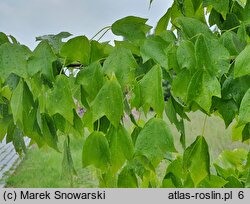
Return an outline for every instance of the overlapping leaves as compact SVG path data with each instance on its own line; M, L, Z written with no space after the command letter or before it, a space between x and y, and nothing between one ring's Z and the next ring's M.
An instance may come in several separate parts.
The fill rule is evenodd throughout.
M203 136L198 136L192 144L186 149L184 119L190 120L185 112L199 110L209 115L216 112L223 118L227 128L236 119L237 138L245 141L250 139L250 87L249 8L250 3L242 1L189 0L181 1L175 0L172 6L159 21L154 33L150 33L151 26L146 24L147 19L131 16L123 18L112 24L111 29L114 34L123 37L123 41L116 41L115 46L91 40L84 36L75 37L63 43L62 39L69 37L71 33L63 32L58 34L38 37L39 44L33 52L18 43L14 37L0 32L0 140L7 132L7 141L12 141L20 155L25 149L22 136L27 135L41 147L44 143L60 152L58 133L68 135L64 145L64 158L63 165L66 169L66 174L75 173L70 152L69 136L74 135L84 137L82 163L84 167L91 165L100 170L103 185L115 187L155 187L159 183L164 187L248 187L250 182L249 164L245 150L225 151L215 163L216 174L210 175L210 161L208 144ZM172 133L163 118L164 110L170 122L174 123L181 136L180 140L185 154L175 157L176 150ZM163 159L170 161L163 182L157 181L156 169ZM210 16L208 20L213 29L207 25L204 14L204 6ZM85 128L89 128L90 134L82 136ZM146 116L140 116L143 110ZM167 31L168 26L171 26L171 31ZM132 130L127 127L128 122Z

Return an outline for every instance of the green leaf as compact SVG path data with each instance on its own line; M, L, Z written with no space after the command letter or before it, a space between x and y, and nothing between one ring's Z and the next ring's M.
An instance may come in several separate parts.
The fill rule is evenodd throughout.
M173 173L169 173L167 174L166 174L163 180L162 185L163 188L180 188L182 187L182 183L180 178L176 177Z
M45 76L48 80L53 81L54 79L54 74L53 65L52 63L57 59L53 51L47 41L42 41L36 48L31 56L28 61L28 73L31 77L32 76L39 72Z
M232 31L228 31L223 33L220 38L220 41L229 52L232 57L234 57L238 55L244 48L245 47L245 43L242 43L242 42L239 38L236 33Z
M91 106L92 122L94 122L104 116L105 116L109 119L113 126L118 127L120 121L123 114L123 97L121 88L117 80L113 79L108 81L104 84L104 85L100 90L93 102L92 101Z
M70 145L70 140L69 136L67 136L64 142L64 150L63 154L62 169L62 174L64 177L68 177L68 178L72 179L72 176L77 174L75 169L74 166L71 152Z
M243 21L237 31L237 37L238 37L240 41L244 43L245 46L248 39L248 36L246 30L246 26L244 22Z
M185 68L183 69L182 69L180 73L177 74L172 83L172 92L173 96L181 98L184 102L187 102L188 91L188 87L192 77L191 72L191 71Z
M0 118L0 131L1 129L0 134L0 140L1 142L4 138L7 132L8 127L11 122L13 121L11 116L7 116L3 118Z
M192 18L200 20L204 22L205 22L204 13L204 8L200 5L202 4L202 0L186 0L184 1L179 1L179 8L184 16L188 17L192 17Z
M5 81L5 85L7 85L10 89L12 91L16 88L20 80L20 77L15 74L10 74L6 80Z
M131 134L131 136L134 146L135 144L139 134L142 129L141 127L136 126L133 130Z
M48 114L44 113L45 114L41 114L41 123L42 129L41 127L42 134L47 145L58 151L59 151L57 144L58 143L58 139L55 125L53 120Z
M29 114L32 109L33 109L34 103L32 94L29 89L26 83L21 80L20 80L18 85L14 91L13 92L10 103L11 108L13 116L14 123L19 125L19 126L23 128L29 117Z
M215 38L213 34L207 25L196 19L187 17L181 17L177 18L175 23L178 28L180 28L184 38L187 39L192 39L192 41L194 41L196 36L197 37L200 36L202 34L208 38Z
M183 164L182 159L183 158L179 157L177 158L171 162L167 168L167 169L162 185L162 187L166 187L168 188L175 187L179 188L183 187L182 181L185 179L185 173L183 169Z
M250 87L250 82L249 84L250 79L250 75L247 75L245 76L234 79L233 78L232 76L229 76L224 82L222 86L222 98L227 100L232 99L236 102L239 107L244 96L246 92Z
M61 42L63 41L61 40L69 37L73 34L71 34L67 32L61 32L55 35L45 35L37 37L36 36L36 41L47 41L51 47L52 47L54 52L57 54L59 53L61 48L64 43L65 42Z
M248 123L249 121L250 123L250 89L248 89L248 90L245 94L242 100L239 111L239 117L238 126L240 126Z
M248 153L245 149L241 148L237 148L239 149L229 150L225 150L221 153L216 161L216 163L221 165L224 168L239 168L244 165L247 159L247 155Z
M250 45L248 45L236 58L235 62L234 71L234 77L237 78L245 75L249 75L250 73Z
M119 129L111 128L111 129L107 136L108 137L111 155L111 168L113 173L115 174L124 164L126 160L131 160L133 156L134 152L134 149L132 140L129 134L124 127L120 125L118 128Z
M81 138L84 134L84 128L83 123L80 116L77 114L75 110L74 109L74 113L73 126L74 130L79 133L79 137Z
M5 43L9 42L9 40L6 34L2 32L0 32L0 46Z
M234 100L225 100L214 97L213 100L214 98L213 102L216 109L218 109L218 110L222 117L225 123L226 129L229 126L235 117L235 116L238 112L238 107Z
M171 162L167 168L167 169L163 182L162 187L176 187L180 188L183 187L182 181L184 180L186 176L183 167L183 162L181 157L177 157L176 159Z
M183 160L183 167L184 169L189 171L193 181L196 187L206 176L210 176L210 159L208 145L204 137L202 136L198 136L194 142L184 151Z
M102 132L92 132L87 138L83 146L82 159L83 167L85 167L89 165L94 165L95 167L100 169L104 171L107 169L110 164L110 156L109 145L107 140L105 136Z
M171 132L164 120L157 118L153 118L148 121L140 132L136 141L135 146L135 154L138 155L143 155L147 157L154 166L155 167L158 165L161 160L165 157L167 152L174 152L176 151L174 146L172 133Z
M238 126L237 123L234 123L232 127L232 141L242 141L243 136L242 134L244 127L245 126Z
M169 23L171 17L172 7L170 7L167 11L160 19L157 23L155 30L155 34L158 35L162 32L166 30Z
M249 150L247 157L246 167L250 167L250 152Z
M218 40L214 39L209 39L202 35L200 35L197 40L195 44L195 51L197 63L197 68L204 68L208 70L209 71L211 75L215 75L219 78L224 74L228 72L230 64L229 63L230 54L224 46L220 44Z
M250 3L249 1L241 0L237 0L237 1L239 4L240 5L245 8L241 10L240 11L240 17L242 21L249 22L250 18L250 14L249 11L250 7Z
M14 36L10 35L7 36L9 37L11 42L14 44L19 44L19 43Z
M27 76L27 60L30 56L31 52L27 47L22 45L6 43L1 46L0 47L0 75L1 79L5 80L11 73L17 74L18 76L25 77Z
M91 48L89 40L84 36L80 36L73 38L66 42L62 47L60 52L61 56L65 58L65 63L64 63L66 66L72 63L77 62L78 62L84 65L88 65L90 60L90 56Z
M107 134L110 129L111 131L111 126L112 128L110 121L106 118L108 117L104 116L102 117L96 121L95 120L94 126L94 130L99 131L100 131L106 134L106 132Z
M248 173L247 179L245 184L245 188L250 188L250 170L249 168Z
M207 176L206 178L199 183L197 187L200 188L221 188L226 184L229 182L220 177L215 175L211 175L210 177Z
M90 63L102 60L106 58L110 54L113 49L113 47L107 43L100 43L94 40L93 39L90 43L91 47L90 62Z
M141 104L146 112L148 111L151 106L160 118L161 117L164 110L164 102L162 86L162 74L161 67L156 65L139 81Z
M122 36L126 39L130 40L131 41L143 39L145 38L147 33L150 31L151 27L146 24L147 19L137 17L133 16L128 16L126 17L121 19L112 24L112 31L115 35Z
M129 50L125 48L122 47L114 49L114 50L105 61L103 67L104 73L111 77L114 73L123 90L127 88L133 83L135 76L135 70L138 66L130 50Z
M96 96L103 85L104 83L104 76L102 68L99 62L95 62L86 67L79 72L78 73L76 79L76 83L80 85L82 85L82 87L84 90L85 96L87 99L89 103L93 101Z
M233 0L235 1L243 8L246 6L247 0Z
M144 63L150 59L152 59L163 67L167 69L168 67L168 62L167 55L168 47L169 43L168 43L158 36L151 36L145 40L143 45L142 45L140 50L142 58Z
M204 6L203 4L204 7L211 6L218 12L222 14L223 18L226 19L226 15L228 14L229 10L229 0L204 0L203 2Z
M9 126L7 137L7 142L12 141L14 147L16 152L17 152L21 157L23 153L26 153L26 147L23 136L24 137L23 133L18 127L13 124L11 127Z
M46 105L48 112L51 116L57 113L59 113L60 114L72 124L73 124L73 110L75 106L67 77L63 75L59 75L58 77L57 75L56 81L52 90L47 94Z
M184 40L186 41L182 41L180 45L178 46L177 51L177 60L180 68L186 68L190 70L190 71L195 70L196 66L195 49L194 44L190 41Z
M118 177L118 188L136 188L138 187L138 183L136 175L133 169L132 169L127 166L125 166L121 172Z
M132 42L128 41L117 41L115 40L114 42L116 47L122 47L127 49L130 50L133 55L139 56L141 55L140 51L140 47L136 44Z
M224 169L217 164L215 162L214 166L218 175L219 176L225 179L226 179L231 176L237 176L234 169L232 168L230 168Z
M195 73L191 79L190 83L188 87L188 93L187 100L190 104L193 100L195 102L203 109L208 113L210 112L210 108L212 103L212 96L216 96L220 98L221 96L221 89L220 84L216 77L212 76L205 70L200 69Z
M242 132L242 142L246 141L250 139L250 123L247 123L244 128Z
M241 181L235 177L234 176L230 176L226 179L228 182L225 186L225 188L243 188L244 187Z
M166 115L167 115L171 123L175 125L178 131L180 132L181 136L181 140L180 140L182 145L184 149L186 148L185 135L185 131L183 119L185 117L187 118L186 114L184 112L183 107L179 104L178 103L172 96L167 102L165 108ZM180 114L181 119L179 121L177 114ZM181 113L177 113L178 110L175 110L177 109L181 110Z

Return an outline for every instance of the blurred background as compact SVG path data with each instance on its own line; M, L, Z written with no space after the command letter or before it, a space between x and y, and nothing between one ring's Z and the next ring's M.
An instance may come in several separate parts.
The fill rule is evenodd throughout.
M110 25L117 20L129 15L134 15L145 18L148 18L148 24L154 27L161 16L163 16L167 9L172 4L172 0L155 0L149 9L149 0L0 0L0 31L14 36L21 44L25 44L33 50L37 44L35 41L35 37L49 34L56 34L62 31L67 31L75 35L85 35L90 38L96 34L102 28ZM110 31L108 32L101 41L113 40L115 38Z

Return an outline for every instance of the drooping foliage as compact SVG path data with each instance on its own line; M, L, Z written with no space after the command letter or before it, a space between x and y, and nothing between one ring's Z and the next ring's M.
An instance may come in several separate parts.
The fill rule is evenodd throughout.
M233 151L225 150L213 164L210 163L209 147L205 135L199 135L193 143L186 148L184 120L189 120L187 112L200 111L209 116L215 113L223 119L227 128L234 120L239 131L237 138L243 142L249 141L250 135L250 1L232 0L174 0L172 5L160 20L154 29L147 24L147 19L131 16L120 19L111 25L111 31L116 35L124 37L122 41L115 41L115 45L99 42L84 36L73 37L66 42L62 40L71 36L71 33L63 32L58 34L38 37L39 44L33 51L16 41L15 37L0 33L0 141L6 136L8 142L12 142L20 154L26 150L23 140L25 135L40 147L47 145L64 154L63 164L66 174L75 174L70 148L70 136L85 137L82 153L83 168L90 165L101 171L100 186L105 187L250 187L250 155L247 150L237 149ZM177 150L171 129L164 119L166 115L176 127L180 135L180 140L183 150ZM158 177L156 169L163 161L168 161L164 179ZM65 135L64 152L58 146L59 135ZM216 171L211 171L212 166Z

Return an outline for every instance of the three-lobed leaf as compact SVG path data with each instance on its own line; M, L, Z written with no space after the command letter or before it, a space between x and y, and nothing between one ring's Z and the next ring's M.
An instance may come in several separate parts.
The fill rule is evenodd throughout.
M104 79L103 70L99 62L95 62L86 67L79 72L78 73L76 79L76 83L82 86L82 87L84 91L85 95L84 97L87 98L87 99L89 103L93 101L96 96L103 85L104 83Z
M56 81L52 90L50 90L47 94L46 102L46 106L47 110L50 115L53 115L57 113L61 114L65 119L72 124L73 124L73 109L75 108L75 104L73 100L72 94L70 89L69 84L67 77L63 75L59 75L58 77L57 75Z
M155 62L159 64L163 67L167 69L168 67L168 58L167 60L168 47L169 43L168 43L158 36L154 36L147 38L142 45L140 50L143 61L144 62L148 61L149 59L153 59Z
M146 23L147 19L142 18L133 16L129 16L119 20L112 24L112 28L111 26L112 31L115 35L122 36L126 39L130 40L131 41L137 40L144 39L151 28L151 26L148 26Z
M138 66L135 59L132 54L130 50L127 49L122 47L115 48L109 56L105 61L103 65L103 69L104 73L111 77L114 73L123 90L126 90L133 83L135 76L135 70Z
M0 78L3 80L7 79L8 76L13 73L21 77L27 77L27 60L31 54L31 52L27 47L22 45L6 43L1 46L0 47Z
M131 160L133 156L134 152L134 148L132 140L129 134L126 129L122 126L121 125L117 128L112 128L108 134L107 136L109 141L109 146L111 154L111 168L113 173L116 173L124 164L126 160Z
M205 35L200 35L197 39L197 40L195 44L195 52L197 64L197 68L199 69L204 68L209 71L211 75L215 75L219 78L224 74L228 72L230 66L229 61L230 55L226 48L216 39L210 39L204 36Z
M78 62L84 65L88 65L90 60L90 56L91 48L90 43L87 37L83 36L80 36L73 38L66 42L62 47L60 51L61 56L64 57L66 66L72 63Z
M184 169L189 171L193 181L196 187L205 177L210 175L210 159L208 145L204 137L202 136L198 136L194 142L184 151L183 160L183 167Z
M148 111L151 106L157 114L161 117L164 109L164 102L162 86L162 74L161 67L157 65L155 65L139 82L139 87L140 93L137 95L139 95L141 104L146 112Z
M111 79L105 83L98 93L96 97L90 106L91 109L89 113L91 118L92 123L101 118L105 115L109 120L113 126L118 127L120 121L123 114L123 98L121 86L119 84L116 79Z
M156 167L159 163L166 155L167 152L175 152L176 150L174 146L172 133L167 125L164 120L157 118L153 118L148 121L140 132L137 138L135 145L135 155L143 155L147 157L152 164Z
M39 44L35 49L31 57L29 58L28 63L28 73L31 77L32 76L39 72L45 76L48 80L52 81L54 80L54 76L53 63L57 58L47 41L43 41L39 43Z
M104 134L102 132L98 132L94 131L96 132L92 132L87 138L83 146L82 157L82 161L83 167L89 166L90 165L94 165L95 167L100 169L104 171L107 169L110 164L110 153L108 141Z
M188 92L187 99L188 103L195 102L203 109L207 112L209 113L210 112L210 108L212 104L212 96L216 96L220 98L221 96L221 89L220 84L218 80L215 76L211 76L206 70L202 69L196 71L196 72L191 79L190 83L188 87Z

